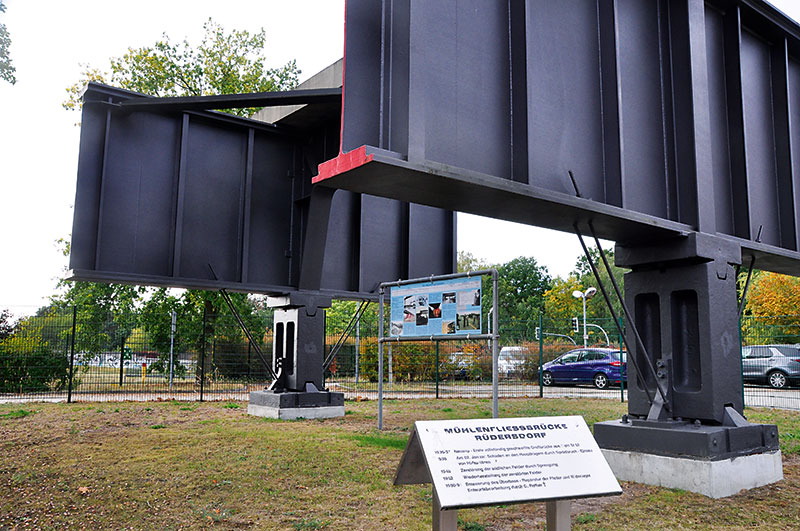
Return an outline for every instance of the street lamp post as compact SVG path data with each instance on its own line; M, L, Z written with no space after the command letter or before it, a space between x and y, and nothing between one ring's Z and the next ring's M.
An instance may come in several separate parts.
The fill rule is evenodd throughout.
M586 349L588 339L586 319L586 301L591 298L597 293L597 289L593 287L589 287L584 291L576 290L572 292L573 297L582 299L583 307L583 345Z

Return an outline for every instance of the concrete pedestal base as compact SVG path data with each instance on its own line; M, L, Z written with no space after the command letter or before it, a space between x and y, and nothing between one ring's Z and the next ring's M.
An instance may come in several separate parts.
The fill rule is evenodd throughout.
M783 479L781 454L780 450L713 461L709 460L662 456L638 452L601 449L603 454L618 480L631 481L670 488L677 488L701 494L713 498L721 498L733 495L741 491L773 483Z
M342 393L322 392L286 392L278 393L271 391L258 391L251 392L247 412L251 415L284 420L332 418L345 416L344 399Z
M317 407L301 408L282 408L249 404L247 412L251 415L284 420L307 419L315 419L342 417L346 414L344 406Z

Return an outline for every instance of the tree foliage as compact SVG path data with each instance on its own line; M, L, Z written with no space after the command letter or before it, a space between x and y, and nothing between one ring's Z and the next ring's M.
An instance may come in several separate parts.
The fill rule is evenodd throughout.
M11 43L10 33L4 23L0 23L0 79L1 79L13 85L17 82L15 76L16 68L13 66L9 51ZM6 10L6 6L4 5L2 0L0 0L0 13L4 13Z
M483 270L493 267L484 260L476 257L472 253L465 251L458 251L457 258L457 271L460 273Z
M195 47L186 40L174 43L165 33L162 38L151 46L129 49L121 57L111 57L108 71L84 65L80 80L67 89L68 98L62 105L67 109L79 109L81 95L86 84L91 80L158 97L195 96L262 92L291 89L296 86L300 71L293 60L278 68L267 68L264 52L266 34L264 29L254 34L244 30L235 30L228 32L210 18L204 25L205 32L201 43ZM258 108L242 108L228 111L241 116L251 116Z
M585 287L576 276L572 275L565 279L558 277L553 280L551 288L545 292L544 296L545 302L545 313L549 321L556 322L563 322L567 328L571 318L582 315L582 301L572 296L573 291L578 290L584 291Z
M752 279L746 303L747 313L756 317L779 316L800 316L800 277L796 277L767 272L763 272Z
M598 319L610 319L612 315L603 296L600 292L600 286L592 271L586 256L580 256L577 260L572 274L576 277L581 287L576 289L584 290L591 286L598 289L597 295L587 301L587 317ZM609 275L603 263L598 249L593 248L589 250L590 257L598 270L602 285L606 288L617 316L622 317L622 306L614 291ZM616 282L624 297L624 275L628 270L615 265L615 258L614 249L605 250L605 254ZM580 300L575 300L581 305ZM582 306L580 311L582 315Z
M69 374L69 335L71 331L65 324L64 319L51 310L43 310L32 316L21 319L16 325L12 334L0 340L0 393L19 393L61 390L66 387Z
M67 288L60 294L52 297L52 308L63 313L76 308L76 345L81 357L89 359L104 351L119 352L136 324L136 306L142 294L147 290L143 287L119 284L106 284L90 282L76 282L61 280L59 286Z
M533 321L545 310L544 297L545 292L551 287L552 280L545 266L540 266L533 257L518 257L498 267L499 279L499 286L498 293L501 323L507 326L513 326L518 323L525 323Z
M0 313L0 341L1 341L9 337L14 333L15 325L12 313L7 309L3 309Z
M780 344L800 342L800 278L768 272L757 272L753 276L747 297L744 318L742 324L743 339L745 344Z

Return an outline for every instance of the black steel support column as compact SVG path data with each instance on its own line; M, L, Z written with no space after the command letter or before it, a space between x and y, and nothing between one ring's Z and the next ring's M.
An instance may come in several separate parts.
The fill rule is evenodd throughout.
M602 448L707 459L719 459L778 449L777 428L773 425L753 425L744 420L743 409L735 267L740 261L741 251L737 245L720 238L694 234L687 237L640 246L616 246L616 264L631 269L625 276L625 302L643 341L633 343L628 359L643 367L651 362L656 368L655 373L645 372L628 379L629 414L620 421L595 423L594 436ZM653 395L657 385L665 389L668 404L667 413L655 417L649 396Z
M273 370L277 377L272 389L278 392L288 391L293 392L319 391L324 389L325 321L324 308L329 307L332 299L325 297L301 296L296 293L283 297L270 298L268 304L275 309L274 318L273 351Z

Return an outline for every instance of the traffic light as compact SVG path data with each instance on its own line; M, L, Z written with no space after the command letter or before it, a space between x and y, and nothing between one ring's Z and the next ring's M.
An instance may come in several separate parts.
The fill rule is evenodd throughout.
M540 327L536 326L538 327L535 327L535 339L538 341L540 338Z
M573 324L573 328L574 332L579 332L579 321L578 317L573 317L572 320Z

